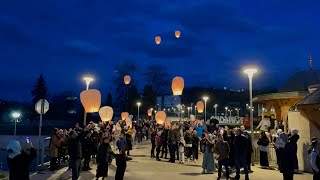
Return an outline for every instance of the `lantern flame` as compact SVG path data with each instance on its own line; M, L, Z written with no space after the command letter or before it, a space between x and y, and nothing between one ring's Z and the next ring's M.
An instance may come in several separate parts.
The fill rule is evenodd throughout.
M172 89L173 95L182 95L182 94L184 87L184 79L182 77L178 77L178 76L174 78L173 77L172 84Z
M161 42L161 37L160 36L156 36L155 38L155 42L158 46Z
M180 38L181 32L177 30L176 32L175 30L175 36L176 38Z

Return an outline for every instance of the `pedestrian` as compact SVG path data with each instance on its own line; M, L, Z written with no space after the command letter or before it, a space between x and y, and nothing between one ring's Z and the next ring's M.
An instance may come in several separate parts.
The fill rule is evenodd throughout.
M68 146L68 151L70 160L70 164L72 171L72 180L76 180L79 178L80 174L81 165L82 153L82 147L78 133L75 131L71 131L70 134L70 138Z
M283 180L293 180L293 179L295 168L296 146L295 148L296 143L296 139L294 137L293 139L289 138L289 141L285 146L283 154L283 158L281 172L283 175Z
M165 127L161 135L162 143L161 158L163 158L167 159L168 149L168 137L169 131L168 127Z
M185 144L186 144L183 135L181 138L180 136L179 146L179 150L178 148L179 154L179 163L184 164L185 158Z
M120 134L120 138L116 143L117 147L120 153L122 150L126 151L126 139L123 137L126 136L122 133Z
M253 151L253 149L251 137L248 131L244 130L243 134L246 138L247 142L247 146L246 161L248 169L248 172L250 173L254 172L251 169L251 162L252 164L251 158Z
M204 136L201 143L203 147L202 149L203 151L203 158L202 167L203 169L202 174L213 174L215 170L215 165L213 153L214 149L214 139L212 134L210 134L204 133Z
M160 160L159 156L162 144L161 134L164 132L160 131L156 133L155 141L156 149L156 160L159 161L160 161Z
M313 170L313 180L320 180L320 156L318 146L318 142L316 138L313 138L312 142L311 143L311 144L313 148L310 154L310 160L311 166Z
M115 180L123 180L124 178L125 171L127 166L126 162L126 158L125 151L123 150L121 150L120 153L115 155L116 157L116 165L117 167L115 176Z
M174 125L172 125L171 128L170 132L169 130L169 135L167 136L169 136L168 140L169 146L170 156L170 160L167 162L175 163L175 158L176 160L175 156L176 148L176 135L174 129Z
M277 132L277 134L274 141L274 148L275 146L277 160L278 170L281 170L282 166L283 150L284 152L285 143L282 137L282 134L286 134L280 129L278 129Z
M241 134L241 130L240 129L236 129L235 132L235 136L233 144L234 150L234 156L236 171L236 175L234 179L240 180L240 167L243 167L244 169L245 176L245 180L249 180L248 170L246 162L247 145L247 141L245 136Z
M133 132L131 127L129 127L125 134L126 136L125 135L126 141L126 145L127 155L130 156L130 150L132 150L132 136Z
M61 143L61 142L58 137L58 131L60 131L56 128L54 128L52 133L51 135L49 147L50 151L50 158L51 156L50 165L50 171L52 171L56 170L57 166L58 154L58 148L60 147Z
M91 133L92 132L88 131L84 139L82 146L83 150L82 150L84 159L84 163L83 168L82 170L85 171L91 170L91 169L89 165L91 157L93 150L94 145L93 141L91 137Z
M104 138L103 141L103 143L99 146L96 159L97 165L96 178L97 180L101 177L103 179L107 177L108 177L108 164L112 156L112 150L110 144L110 142L108 138Z
M198 158L199 148L199 142L200 140L198 136L197 137L197 132L198 131L194 130L192 136L192 154L194 162L197 162Z
M229 179L229 167L228 169L229 160L228 162L229 154L230 150L229 145L227 141L224 141L223 136L222 136L219 134L217 138L218 138L218 141L215 146L214 151L217 155L218 165L218 178L216 179L220 180L221 178L222 166L226 167L225 168L226 174L226 179Z
M291 140L294 144L293 143L294 147L295 156L294 159L294 166L295 172L296 172L300 171L297 169L299 169L298 166L298 160L297 153L298 149L297 142L299 140L300 136L298 134L298 130L296 129L292 129L291 131L290 142Z
M267 136L266 137L266 132L262 131L261 134L261 135L257 143L259 145L260 153L260 164L263 169L265 169L269 167L268 156L268 152L269 140Z
M156 142L156 137L157 133L152 127L150 130L151 136L150 141L151 139L151 156L149 157L154 158L155 158L155 152L156 144L155 140Z
M22 151L19 141L11 140L7 146L7 153L8 151L7 161L9 172L9 179L12 180L29 180L29 166L32 161L36 158L36 151L33 147L32 143L31 142L27 143L23 149Z
M187 162L189 162L190 159L191 161L192 149L192 135L191 133L193 130L191 126L185 133L184 135L184 139L186 144L185 147Z

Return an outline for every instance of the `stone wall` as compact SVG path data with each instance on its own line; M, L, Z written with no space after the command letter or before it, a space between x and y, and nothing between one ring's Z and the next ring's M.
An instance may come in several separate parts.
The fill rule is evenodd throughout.
M289 130L294 128L299 130L299 134L300 138L298 142L298 151L297 153L299 165L299 170L300 170L308 172L312 172L312 170L310 164L310 158L308 152L307 154L307 149L309 148L311 141L312 136L313 137L317 137L320 141L320 131L313 126L306 117L305 117L298 111L289 111L288 116L288 126Z

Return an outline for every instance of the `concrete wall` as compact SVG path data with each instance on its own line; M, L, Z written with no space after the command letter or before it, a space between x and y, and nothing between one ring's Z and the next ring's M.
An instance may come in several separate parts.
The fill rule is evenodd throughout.
M298 142L298 151L297 153L299 165L299 170L310 172L312 172L312 170L310 164L310 158L307 152L308 147L309 148L311 140L312 137L316 137L320 140L320 131L313 126L306 117L305 117L298 111L289 111L288 116L288 126L289 130L294 128L299 130L299 134L300 138Z

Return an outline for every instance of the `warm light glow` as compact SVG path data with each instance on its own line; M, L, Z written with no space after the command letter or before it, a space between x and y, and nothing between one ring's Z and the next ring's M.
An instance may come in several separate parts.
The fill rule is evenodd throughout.
M130 84L131 80L131 77L129 75L125 75L127 76L124 76L124 82L126 85Z
M226 110L228 110L228 107L225 107Z
M129 117L129 113L127 112L122 112L121 115L122 120L124 120Z
M215 104L214 107L218 107L218 104Z
M84 78L83 76L83 79L86 83L86 90L90 89L89 88L90 83L95 80L94 79L94 78L89 76L85 76Z
M147 111L148 116L152 116L152 108L148 109L148 113Z
M112 120L113 114L113 108L108 106L103 106L105 107L101 107L99 111L99 114L102 121L108 121Z
M137 103L138 108L141 104L141 102L137 102Z
M204 96L203 99L205 101L207 101L209 98L210 97Z
M160 36L156 36L155 38L155 42L158 46L161 42L161 37Z
M158 124L163 124L166 120L166 113L163 111L158 111L155 115L155 119L157 123Z
M204 103L202 101L198 101L197 104L197 110L199 113L203 113L204 109Z
M175 30L175 36L176 38L180 38L181 32L177 30L176 32Z
M21 114L17 112L13 112L12 115L12 117L17 118L19 118Z
M86 90L81 92L80 95L80 100L83 106L84 106L85 112L90 113L98 112L100 108L101 102L101 94L99 90L93 89L89 89L91 90Z
M184 79L182 77L178 77L178 76L174 78L173 77L172 84L172 89L173 95L182 95L182 94L184 87Z
M253 75L253 74L257 73L257 69L255 68L247 68L249 69L245 69L244 72L244 73L248 74L249 79L251 77L252 79Z

